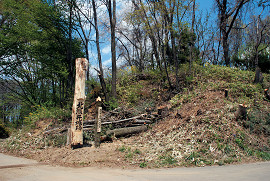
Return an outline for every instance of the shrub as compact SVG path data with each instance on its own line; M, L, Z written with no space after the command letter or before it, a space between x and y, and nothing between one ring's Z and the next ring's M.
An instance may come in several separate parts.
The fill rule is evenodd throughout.
M10 134L8 129L2 124L0 122L0 138L8 138Z
M71 117L71 110L67 109L63 109L55 107L47 108L48 107L37 105L39 106L35 106L36 109L37 110L28 114L30 115L24 118L24 123L27 125L34 126L35 122L41 119L50 119L65 120Z

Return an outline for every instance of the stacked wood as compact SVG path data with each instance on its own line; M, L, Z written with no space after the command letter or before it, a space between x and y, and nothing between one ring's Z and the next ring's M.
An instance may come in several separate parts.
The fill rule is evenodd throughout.
M115 137L119 137L126 136L139 133L147 130L148 126L156 122L164 113L160 115L156 112L152 112L152 110L148 109L145 114L141 114L136 116L129 116L133 114L128 111L120 108L111 111L105 112L101 115L97 113L98 119L88 120L83 121L83 130L94 133L95 135L94 137L96 141L94 145L98 147L100 142L107 140L108 141ZM64 126L62 127L56 128L49 130L43 132L44 135L55 134L60 134L64 132L68 132L68 126ZM102 128L102 130L111 129L107 131L105 136L100 136L101 134L100 129L97 129L97 120L99 120ZM70 145L71 143L71 129L68 135L67 144ZM168 109L166 106L165 110ZM97 138L99 136L100 140Z
M152 118L154 117L146 117L146 114L143 114L129 118L119 120L111 121L107 121L101 118L101 125L124 125L126 127L134 127L136 125L148 124L152 124L154 122ZM84 122L84 128L86 128L93 127L95 123L95 120L88 120Z

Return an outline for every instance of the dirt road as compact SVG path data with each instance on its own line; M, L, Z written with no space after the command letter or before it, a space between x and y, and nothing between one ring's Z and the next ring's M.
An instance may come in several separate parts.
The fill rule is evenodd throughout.
M194 180L198 181L205 180L221 180L240 181L238 180L252 181L256 180L261 181L268 181L270 177L270 162L257 163L240 165L220 166L193 168L184 168L162 169L139 169L127 170L108 168L101 168L103 169L89 167L79 168L74 168L56 167L47 165L43 165L35 161L6 155L0 153L0 181L47 181L51 180L58 181L74 181L72 180L81 181L136 181L168 181L182 180L189 181Z

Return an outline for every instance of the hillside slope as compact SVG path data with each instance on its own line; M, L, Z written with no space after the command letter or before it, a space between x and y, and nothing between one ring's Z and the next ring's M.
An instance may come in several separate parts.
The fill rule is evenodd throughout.
M64 146L66 133L48 136L44 134L49 125L57 126L65 123L55 120L40 120L35 125L43 125L29 131L20 131L1 143L0 151L33 158L43 162L71 166L98 166L121 167L152 167L199 166L218 164L218 165L266 160L270 160L270 102L264 97L264 89L270 87L270 74L264 74L264 82L257 85L253 84L254 72L239 70L225 67L215 66L202 67L194 64L194 72L192 76L187 74L188 66L183 65L180 71L181 91L168 90L168 85L160 78L162 74L150 71L142 74L126 71L120 72L118 83L118 93L121 99L117 104L131 117L145 112L146 107L154 112L161 106L169 108L167 116L150 126L146 132L126 138L117 139L112 142L102 143L100 148L89 147L73 150ZM247 116L245 120L236 118L235 114L240 103L247 106ZM92 141L91 132L87 131L85 135L88 141ZM228 88L229 96L225 99L224 92ZM93 117L93 112L89 111L87 117Z

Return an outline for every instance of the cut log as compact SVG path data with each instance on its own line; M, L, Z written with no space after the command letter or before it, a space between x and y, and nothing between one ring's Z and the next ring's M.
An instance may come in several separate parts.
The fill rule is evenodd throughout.
M133 134L135 134L146 131L148 129L146 125L141 126L133 127L121 128L112 130L108 130L106 133L106 136L109 137L121 137Z
M238 110L235 114L236 118L236 120L246 120L247 116L247 105L243 104L239 104Z
M266 99L270 100L270 95L268 93L268 89L265 89L264 91Z

